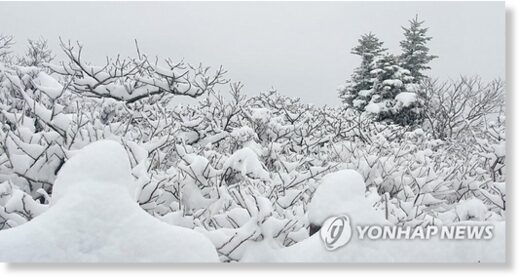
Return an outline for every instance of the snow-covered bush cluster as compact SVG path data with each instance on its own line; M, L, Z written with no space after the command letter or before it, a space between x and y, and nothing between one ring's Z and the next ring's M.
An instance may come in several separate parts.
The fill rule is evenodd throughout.
M169 224L195 230L209 238L222 261L240 261L250 245L261 242L275 248L291 246L308 238L311 225L309 208L315 192L325 175L347 169L354 170L362 176L363 206L372 207L391 223L412 226L447 224L470 220L487 221L505 220L505 119L503 111L482 110L475 120L467 119L481 104L461 98L456 111L446 106L447 114L434 115L422 126L406 126L374 121L370 116L354 109L313 105L270 91L251 97L244 94L240 83L228 83L222 70L150 58L139 51L137 57L108 59L105 65L96 66L84 61L81 46L62 42L61 47L68 60L61 62L52 61L52 53L34 55L35 59L0 59L0 230L18 226L45 212L54 199L53 185L64 164L82 148L93 142L106 139L122 143L127 153L132 176L137 187L135 202L152 216ZM420 90L430 90L442 107L445 92L460 92L456 89L434 87L424 82ZM503 98L503 88L490 86L466 87L466 94L477 93L482 97L491 89L496 89L497 98ZM197 104L178 103L178 95L197 98ZM396 97L407 106L411 97L401 93ZM46 51L46 43L32 45L35 50ZM402 86L397 82L383 86Z
M218 262L218 256L212 243L204 236L189 229L169 225L147 214L134 200L136 182L132 176L130 162L124 147L115 141L101 140L84 147L63 166L53 186L54 192L50 208L38 218L22 226L0 231L0 260L12 262L193 262Z

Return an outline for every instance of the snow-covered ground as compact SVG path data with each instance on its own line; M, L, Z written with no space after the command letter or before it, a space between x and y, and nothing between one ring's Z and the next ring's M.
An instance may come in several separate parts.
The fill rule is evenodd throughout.
M506 244L506 235L505 222L496 222L495 227L495 237L491 240L442 240L438 239L422 240L360 240L354 237L348 244L334 251L326 251L318 233L305 240L290 247L278 249L274 249L270 246L263 243L254 244L245 254L242 260L244 262L312 262L333 263L337 262L354 263L435 263L505 263L506 253L504 248ZM476 226L476 223L469 223Z

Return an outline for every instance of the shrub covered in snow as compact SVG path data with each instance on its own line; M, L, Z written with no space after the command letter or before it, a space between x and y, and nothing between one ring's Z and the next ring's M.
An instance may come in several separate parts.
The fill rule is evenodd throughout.
M45 213L29 223L12 229L0 231L0 260L14 262L217 262L218 258L211 242L199 233L183 228L168 225L154 218L148 214L135 203L134 196L136 189L127 155L122 145L112 141L99 141L87 146L66 162L54 184L54 193L51 206Z

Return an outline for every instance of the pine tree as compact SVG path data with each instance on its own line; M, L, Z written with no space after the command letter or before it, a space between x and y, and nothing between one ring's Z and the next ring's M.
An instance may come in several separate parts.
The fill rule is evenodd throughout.
M355 69L351 77L347 82L344 88L340 89L339 94L344 103L354 107L359 110L364 110L364 108L370 99L370 94L367 92L373 88L373 78L370 72L372 71L375 59L386 50L383 46L383 42L378 39L373 33L369 33L361 36L361 37L358 41L359 44L351 50L351 53L357 55L361 56L361 65Z
M396 95L402 92L405 88L405 84L410 83L413 79L410 75L411 72L399 66L399 62L397 57L391 54L385 54L375 61L374 69L370 72L374 78L374 85L373 87L375 95L380 95L382 99L394 99Z
M413 78L410 76L410 72L399 66L399 62L396 56L390 54L386 54L374 61L374 68L371 72L371 76L373 77L373 83L372 94L370 98L371 107L367 108L369 112L380 115L379 119L386 119L392 113L392 109L395 105L396 101L395 98L397 95L405 90L405 84L410 82ZM377 104L378 108L377 108L371 104Z
M423 28L424 21L419 21L417 15L415 18L409 21L410 25L408 28L402 27L404 33L405 39L400 42L402 53L400 57L401 65L405 69L409 70L412 76L415 80L417 82L421 81L425 76L421 71L431 69L427 64L438 56L429 54L429 49L426 44L433 38L426 35L428 28Z
M374 115L378 121L389 120L395 123L403 125L409 125L417 122L421 116L421 103L414 92L408 92L407 88L414 80L409 70L405 69L400 66L398 57L390 54L385 54L374 62L374 68L371 72L373 79L373 86L371 93L370 100L365 110Z

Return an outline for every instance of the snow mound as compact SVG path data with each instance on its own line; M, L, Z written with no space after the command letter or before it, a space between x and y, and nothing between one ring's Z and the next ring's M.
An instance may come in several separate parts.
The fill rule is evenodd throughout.
M215 248L207 238L195 231L169 225L154 218L141 209L131 196L135 186L131 176L129 163L124 148L118 143L111 141L99 141L86 147L68 161L59 172L55 187L55 197L50 208L44 213L25 224L11 229L0 231L0 261L7 262L217 262L218 258Z
M125 149L118 143L114 141L100 141L91 144L85 147L71 158L61 169L53 186L53 194L52 199L53 203L65 196L69 190L74 188L77 182L88 181L94 181L103 182L119 188L125 189L133 200L136 190L131 174L131 167Z
M365 197L366 187L362 176L357 172L353 170L341 170L324 176L322 182L314 194L308 208L309 221L313 224L320 226L329 217L345 214L349 215L354 222L367 224L382 223L386 222L382 213L374 209L370 200Z

